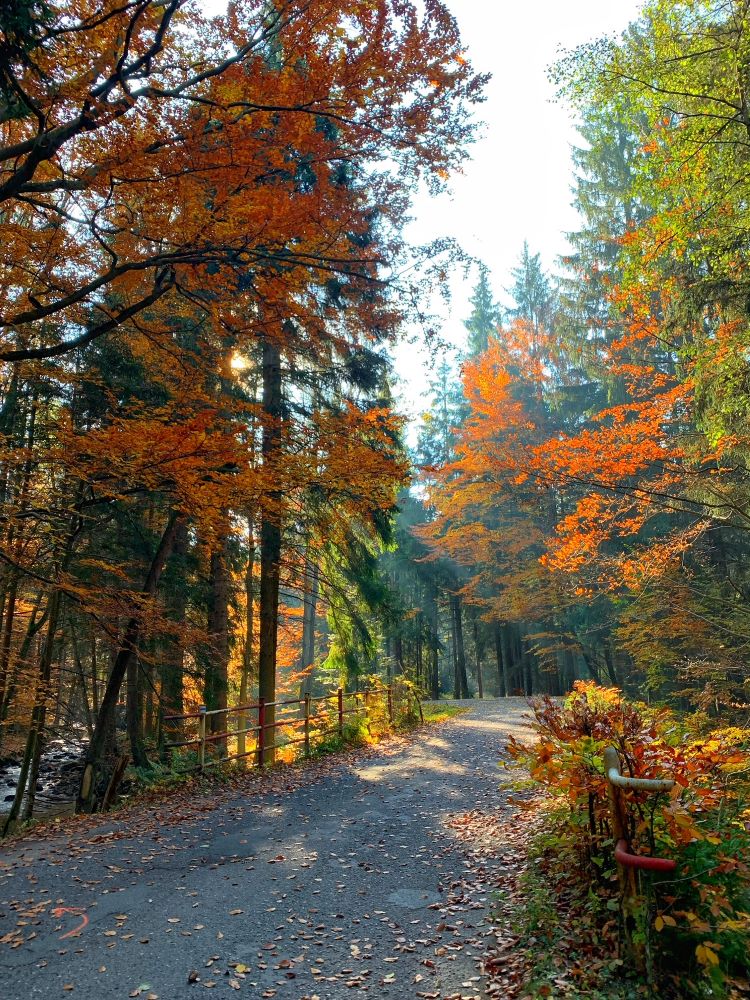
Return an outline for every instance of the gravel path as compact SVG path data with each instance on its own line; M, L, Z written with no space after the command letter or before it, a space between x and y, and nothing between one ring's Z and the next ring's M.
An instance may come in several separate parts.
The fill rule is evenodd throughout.
M285 1000L336 1000L363 992L390 999L486 996L478 964L491 888L514 857L492 840L493 820L508 815L498 765L507 734L523 735L524 699L467 702L468 712L441 725L358 752L248 779L249 793L227 788L211 800L188 801L179 796L153 807L137 806L105 823L72 822L54 839L25 839L0 854L0 972L5 1000L72 996L92 1000L137 996L173 1000L203 996L206 987L219 994Z

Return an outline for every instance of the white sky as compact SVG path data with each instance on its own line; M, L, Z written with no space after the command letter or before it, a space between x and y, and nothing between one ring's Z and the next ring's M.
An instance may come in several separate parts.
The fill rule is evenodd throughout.
M566 250L565 233L576 228L576 214L570 204L573 175L569 149L578 141L569 110L554 100L554 88L547 78L547 67L554 62L559 49L572 47L605 34L621 31L638 15L639 0L515 0L445 0L457 19L465 46L476 70L493 74L478 115L485 124L483 137L473 145L464 173L452 182L452 193L435 199L420 197L414 207L415 222L408 232L414 242L424 242L442 235L452 235L469 254L482 260L489 267L495 297L501 300L526 239L532 252L540 252L547 271ZM401 379L400 394L404 410L414 417L427 408L426 388L435 354L415 345L402 345L395 353L396 369ZM452 299L449 309L439 308L444 318L442 337L462 348L466 334L462 322L470 314L469 296L476 281L476 271L465 280L462 273L454 275L451 283Z

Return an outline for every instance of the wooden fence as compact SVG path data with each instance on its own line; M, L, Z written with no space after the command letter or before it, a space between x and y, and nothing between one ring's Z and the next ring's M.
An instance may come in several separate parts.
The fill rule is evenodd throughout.
M368 726L379 717L391 725L400 716L411 711L423 719L421 702L412 688L401 684L351 692L346 692L341 688L327 694L270 702L260 699L255 703L213 710L201 705L196 712L165 716L163 722L166 733L179 738L165 742L165 749L172 751L193 751L196 756L195 761L186 762L186 770L199 770L243 759L248 760L251 766L262 766L274 760L277 752L287 747L300 748L307 757L316 743L334 734L343 738L346 717L359 717ZM268 709L274 709L274 721L268 721Z

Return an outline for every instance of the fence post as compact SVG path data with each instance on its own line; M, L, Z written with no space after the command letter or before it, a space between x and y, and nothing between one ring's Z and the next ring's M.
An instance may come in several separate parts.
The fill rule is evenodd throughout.
M393 690L391 685L388 685L386 691L387 689L387 705L389 721L392 725L394 716L393 711Z
M257 750L258 766L263 768L265 761L265 698L259 698L258 703L258 735Z
M363 693L364 711L364 718L365 726L369 734L371 735L371 725L369 703L369 695L370 693L369 688L365 688Z
M198 710L199 712L199 728L200 750L200 771L203 772L205 767L206 730L206 713L207 709L205 705L200 705Z
M339 686L337 693L338 723L339 736L343 739L343 724L344 720L343 707L343 689Z
M304 753L306 757L310 755L310 694L308 691L304 696Z

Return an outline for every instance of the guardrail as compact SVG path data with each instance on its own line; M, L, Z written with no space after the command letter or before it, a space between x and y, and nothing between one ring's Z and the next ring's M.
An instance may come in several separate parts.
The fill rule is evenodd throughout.
M621 898L621 908L625 947L636 967L642 968L645 960L643 948L634 932L637 921L637 915L641 909L637 871L651 871L672 872L676 866L675 860L635 854L630 849L626 805L622 791L645 792L655 794L671 791L675 784L673 779L651 779L631 777L621 773L620 757L616 747L606 747L603 756L608 785L613 837L615 842L614 855L617 867Z
M336 734L343 738L346 716L364 717L369 725L378 708L391 725L405 703L408 711L412 706L423 722L421 701L410 687L396 685L347 693L341 688L327 694L269 702L261 698L255 703L210 710L202 704L197 711L163 717L164 728L176 733L181 726L198 726L196 735L163 743L166 750L182 750L194 748L198 760L186 769L203 771L207 768L234 761L251 758L251 766L263 767L278 751L288 747L303 747L304 756L309 756L313 740ZM268 711L275 708L273 723L268 721ZM218 720L218 730L211 726L212 719ZM255 725L247 725L248 717L254 718ZM236 726L229 726L232 718L236 718Z

